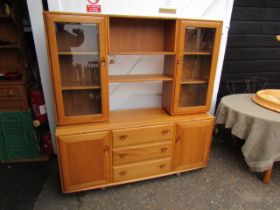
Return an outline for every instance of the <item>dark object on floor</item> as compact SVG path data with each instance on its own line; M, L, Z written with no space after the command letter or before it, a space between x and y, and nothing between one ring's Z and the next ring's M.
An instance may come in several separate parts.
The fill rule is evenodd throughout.
M29 210L33 209L34 204L36 201L45 182L51 171L54 160L54 158L49 159L51 160L45 162L27 163L1 164L0 165L0 210Z

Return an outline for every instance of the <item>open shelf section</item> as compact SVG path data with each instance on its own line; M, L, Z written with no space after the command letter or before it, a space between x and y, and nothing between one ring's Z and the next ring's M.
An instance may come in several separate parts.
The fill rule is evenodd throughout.
M87 90L96 89L100 89L100 86L94 85L90 85L84 86L86 85L79 86L63 85L62 88L62 90Z
M209 82L207 80L197 79L192 79L194 80L188 79L184 79L186 80L182 80L181 83L182 85L187 84L205 84Z
M189 52L184 52L184 55L210 55L213 53L206 51L197 51L191 52L193 51L187 51Z
M176 29L177 21L174 19L164 19L142 18L115 17L114 17L109 17L109 25L110 29L109 36L109 53L120 53L122 54L127 53L132 54L133 52L136 54L145 54L150 53L154 54L158 53L162 54L162 52L173 53L175 52L175 43Z
M96 52L58 52L59 55L97 55L100 53Z
M117 83L122 82L144 82L161 81L171 81L173 80L172 77L164 75L148 74L149 75L145 74L147 75L117 75L109 76L109 82L113 82Z

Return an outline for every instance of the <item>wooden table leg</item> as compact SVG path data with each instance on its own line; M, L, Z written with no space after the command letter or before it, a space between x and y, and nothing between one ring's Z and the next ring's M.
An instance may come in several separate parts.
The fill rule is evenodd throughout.
M267 184L269 184L271 182L272 174L272 166L271 168L265 171L264 174L262 181Z

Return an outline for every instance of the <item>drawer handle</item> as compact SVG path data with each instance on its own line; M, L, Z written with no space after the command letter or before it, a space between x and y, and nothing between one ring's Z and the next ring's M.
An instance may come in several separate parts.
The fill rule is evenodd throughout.
M163 130L162 133L164 135L169 135L170 134L170 130Z
M163 164L159 165L160 170L161 169L164 169L166 166L166 164Z
M9 90L7 93L7 96L10 97L14 96L14 91L13 90Z
M118 137L120 138L119 139L122 141L126 140L128 137L128 135L122 135Z
M127 154L121 154L118 156L122 159L126 158Z
M177 136L176 139L176 143L180 143L181 141L181 136Z
M118 173L120 174L118 175L122 176L126 176L128 172L129 171L122 171Z
M104 154L107 155L108 155L110 148L108 145L104 147Z
M161 153L163 153L167 152L168 148L161 148L160 151L161 149Z

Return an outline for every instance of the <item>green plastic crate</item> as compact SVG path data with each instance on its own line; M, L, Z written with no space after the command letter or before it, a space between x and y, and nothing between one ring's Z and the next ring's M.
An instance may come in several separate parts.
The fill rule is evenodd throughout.
M37 154L37 143L35 138L34 131L32 124L31 112L0 112L0 160L10 160L28 158L36 158Z

